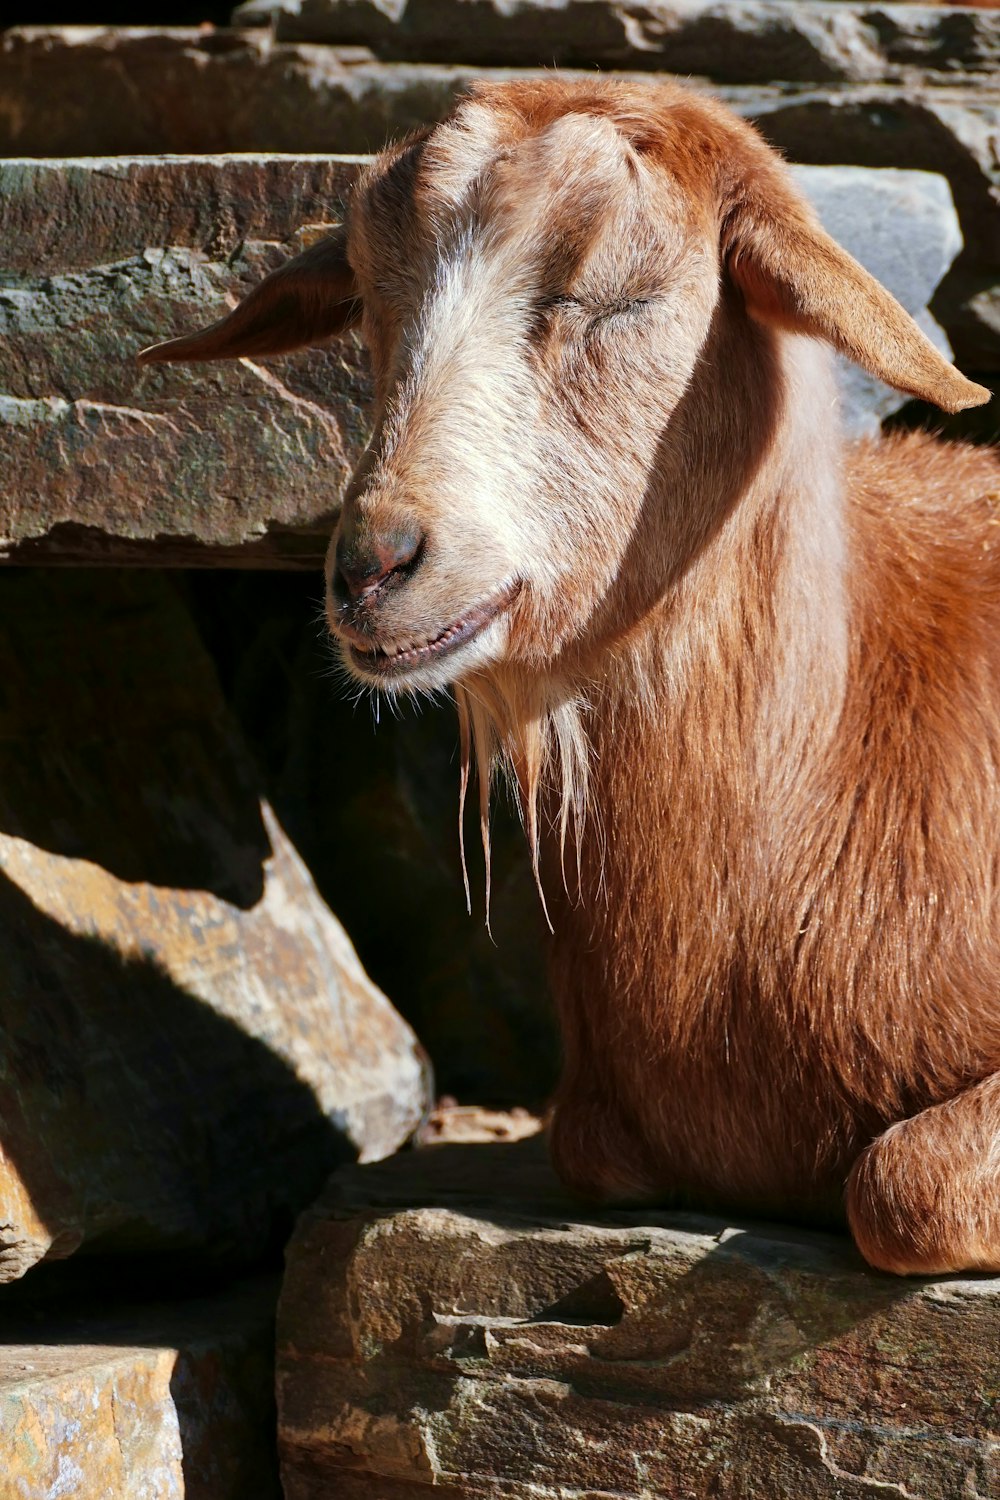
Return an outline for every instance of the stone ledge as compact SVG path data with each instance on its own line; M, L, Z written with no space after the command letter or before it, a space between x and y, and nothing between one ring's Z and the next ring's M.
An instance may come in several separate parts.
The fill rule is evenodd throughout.
M144 345L213 320L293 249L301 226L335 218L358 161L334 157L239 156L224 158L114 158L0 162L5 274L0 290L0 552L34 562L38 538L65 539L70 556L93 549L95 532L122 539L134 552L154 543L159 562L168 562L173 541L186 562L197 549L228 556L245 546L251 565L314 565L322 558L339 495L367 435L368 377L358 341L351 337L289 360L139 370L133 357Z
M845 1238L680 1214L585 1213L552 1181L537 1140L511 1145L437 1147L335 1177L321 1201L305 1215L289 1248L278 1325L279 1424L286 1500L317 1500L332 1493L417 1499L435 1485L455 1500L683 1496L687 1500L882 1500L891 1495L929 1500L985 1500L1000 1488L1000 1448L996 1436L1000 1279L901 1281L867 1270Z
M138 369L133 356L145 345L212 321L297 244L302 226L335 220L360 158L238 154L222 157L23 159L0 162L0 199L6 266L0 292L0 560L320 568L340 495L367 436L368 372L356 335L284 359ZM836 233L919 315L961 243L946 183L922 174L848 171L854 226L838 207ZM802 181L823 215L844 169L807 170ZM855 410L882 414L900 401L856 382ZM918 274L896 284L905 259L891 249L902 223Z
M122 1306L116 1295L87 1298L72 1311L50 1297L0 1301L0 1491L5 1500L108 1500L278 1500L279 1491L273 1433L273 1312L277 1289L273 1278L260 1278L215 1294L151 1306Z
M364 152L446 113L456 97L482 70L468 64L378 63L366 49L275 42L262 30L204 33L191 29L70 27L13 29L0 37L0 155L45 157L162 152ZM935 312L965 370L1000 370L1000 206L1000 167L993 144L1000 126L1000 80L954 72L910 77L900 82L726 85L702 83L755 123L791 160L818 165L852 164L940 172L950 181L966 247L935 299ZM499 77L538 77L538 69L514 68L493 74ZM80 555L89 556L87 537L74 541ZM107 104L98 116L91 105L98 94ZM275 550L265 537L259 551Z
M367 45L385 58L457 62L486 66L518 64L656 69L711 77L718 82L764 82L781 79L798 82L869 81L921 73L946 76L957 71L992 72L1000 57L1000 18L995 11L928 5L867 3L863 0L808 0L688 0L682 5L659 0L480 0L250 0L234 12L235 24L274 24L279 40Z

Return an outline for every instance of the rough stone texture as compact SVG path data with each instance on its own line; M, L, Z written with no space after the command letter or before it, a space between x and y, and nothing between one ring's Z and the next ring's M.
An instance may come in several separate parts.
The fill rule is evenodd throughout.
M1000 16L990 11L921 5L847 3L789 3L785 0L687 0L683 5L659 0L278 0L278 4L250 2L235 11L234 22L258 25L272 20L281 40L367 45L386 58L457 62L485 66L517 64L643 68L710 76L719 82L863 82L911 75L991 71L1000 57Z
M362 49L273 43L265 32L91 28L15 29L0 37L0 155L47 157L155 152L363 152L444 114L463 87L483 70L467 65L383 64ZM1000 161L995 144L1000 128L1000 89L994 76L949 73L896 83L810 85L699 85L714 90L755 123L793 160L814 164L854 164L939 172L950 180L966 247L938 293L934 310L965 370L1000 370ZM531 76L532 69L510 69L501 76ZM144 229L126 248L146 242Z
M13 29L0 36L0 155L51 157L150 153L299 152L360 153L380 149L386 140L440 116L470 74L469 68L383 68L363 49L277 44L262 30L204 32L194 28L28 27Z
M236 1285L225 1292L150 1306L117 1305L114 1293L98 1301L85 1294L70 1309L47 1300L25 1306L0 1302L0 1493L4 1500L261 1500L280 1500L273 1430L273 1324L276 1281L263 1279Z
M212 320L293 248L301 226L330 221L357 165L349 159L240 157L0 162L0 232L5 254L0 300L0 552L31 561L33 540L47 536L65 558L103 559L108 535L132 543L138 560L203 561L208 547L216 561L235 548L250 565L321 558L341 489L364 440L367 378L358 343L351 337L291 360L139 370L133 356L148 343Z
M767 139L791 159L816 165L858 162L871 167L930 170L947 177L958 214L965 247L934 297L933 312L946 332L961 368L968 372L1000 370L1000 157L996 145L1000 128L1000 89L985 86L971 90L862 89L802 91L789 94L741 88L722 91L727 103L756 123Z
M454 1500L647 1500L653 1496L722 1500L984 1500L1000 1491L1000 1453L994 1416L1000 1357L996 1334L1000 1280L901 1281L866 1270L845 1240L762 1225L734 1226L688 1214L586 1214L550 1181L537 1140L511 1145L436 1147L371 1169L343 1171L300 1224L289 1251L278 1322L279 1429L286 1500L324 1500L331 1495L417 1500L432 1488Z
M338 1162L389 1154L417 1127L429 1102L425 1059L410 1029L365 975L351 945L260 793L255 772L186 611L162 575L26 571L4 575L0 616L0 1028L0 1280L14 1279L43 1257L62 1258L75 1251L194 1252L250 1262L282 1242L294 1218Z
M292 248L303 225L329 221L358 164L350 158L236 158L17 160L0 163L0 233L4 234L6 268L0 291L0 555L13 560L212 562L317 567L321 562L342 488L365 438L368 371L355 336L281 360L138 369L132 356L147 343L212 320ZM879 207L854 216L855 248L864 260L871 222L898 219L902 244L930 245L918 283L925 294L951 255L954 228L945 190L922 188L916 208L913 185L899 178L891 200L879 178ZM904 257L878 253L877 268L893 288ZM849 189L856 198L860 177L852 174ZM934 235L927 240L928 204ZM819 173L807 181L818 192Z

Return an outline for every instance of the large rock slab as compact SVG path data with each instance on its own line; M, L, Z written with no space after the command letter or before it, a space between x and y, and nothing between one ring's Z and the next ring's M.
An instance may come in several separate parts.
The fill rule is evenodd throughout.
M825 229L889 289L946 357L952 357L947 338L927 307L962 246L962 236L947 180L936 174L891 169L799 167L793 169L798 185L813 204ZM852 436L878 433L881 420L903 406L907 398L871 376L840 355L837 360L845 429Z
M273 1320L277 1286L272 1278L238 1283L227 1291L131 1306L106 1287L100 1298L85 1293L69 1305L51 1294L34 1301L0 1302L0 1492L6 1500L215 1500L280 1500L274 1432L273 1389Z
M362 153L379 149L388 139L441 116L470 74L469 68L384 68L365 50L275 43L265 30L207 31L195 28L81 27L16 27L0 35L0 156L65 157L170 153L281 152Z
M390 138L443 117L458 94L483 71L467 64L379 63L364 49L274 42L264 31L208 32L191 29L69 27L12 29L0 38L0 155L49 157L156 152L368 152ZM950 181L966 248L938 293L935 310L963 367L973 371L1000 370L1000 160L994 146L1000 126L1000 87L994 78L952 72L893 83L807 85L702 83L756 123L791 160L820 165L851 164L939 172ZM537 70L514 67L493 76L538 77ZM106 102L100 111L92 107L95 96Z
M132 356L148 343L210 322L297 244L301 226L330 220L359 166L353 158L235 156L222 158L17 160L0 163L0 219L7 267L0 290L0 555L15 560L204 562L319 567L342 490L367 433L368 365L355 335L283 360L138 369ZM894 223L903 255L878 254L876 269L893 288L913 246L921 267L917 300L928 295L958 244L946 188L852 173L846 190L860 208L841 220L854 230L851 247L864 261L868 245L892 238L872 225ZM807 182L813 193L836 177L813 172ZM866 411L885 410L884 396L874 406L863 392ZM863 212L857 195L868 181Z
M30 571L9 573L2 579L0 729L0 1282L17 1278L39 1260L86 1251L185 1254L252 1262L281 1246L294 1218L339 1161L380 1157L396 1149L419 1124L430 1098L424 1056L410 1029L365 975L351 945L259 791L256 769L226 709L210 663L178 596L162 575Z
M181 562L223 558L234 549L250 565L296 563L304 549L312 563L321 555L342 488L366 436L367 374L358 342L350 337L292 360L138 370L133 357L143 345L214 319L292 249L301 226L333 218L358 165L348 158L132 158L0 162L0 223L5 265L0 302L0 553L9 553L55 533L63 557L103 561L107 535L133 544L133 552Z
M278 1320L279 1428L286 1500L324 1500L330 1495L418 1500L433 1488L455 1500L612 1500L673 1496L695 1500L886 1500L886 1496L982 1500L1000 1490L1000 1455L993 1410L1000 1364L996 1333L1000 1280L984 1279L903 1282L866 1269L845 1239L676 1214L588 1214L551 1181L536 1140L509 1146L433 1147L375 1168L343 1171L301 1222L289 1250Z
M479 65L545 65L659 69L685 75L706 75L719 82L863 82L921 74L990 73L1000 60L1000 16L989 10L913 4L873 4L858 0L815 0L791 4L784 0L607 0L262 0L252 0L236 9L233 22L257 25L273 20L279 39L366 45L385 58L454 62Z

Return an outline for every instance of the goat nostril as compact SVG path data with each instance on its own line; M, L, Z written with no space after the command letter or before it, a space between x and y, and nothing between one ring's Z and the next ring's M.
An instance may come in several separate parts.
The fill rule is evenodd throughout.
M418 563L425 539L421 533L399 530L373 537L356 534L350 538L341 537L336 550L336 577L352 600L372 593L383 585L392 575L403 575L412 570Z

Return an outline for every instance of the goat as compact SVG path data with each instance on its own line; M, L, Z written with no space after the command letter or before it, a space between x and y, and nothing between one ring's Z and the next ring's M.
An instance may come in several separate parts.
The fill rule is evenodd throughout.
M838 427L829 345L899 389L954 412L990 399L945 361L891 296L822 231L775 152L724 107L675 85L552 78L476 85L446 121L384 151L358 178L343 227L271 275L219 324L144 352L146 361L269 356L363 325L376 379L375 433L347 491L328 559L328 620L352 675L388 693L454 689L463 740L462 794L475 755L485 824L492 770L503 763L516 782L537 873L550 903L552 981L565 1049L549 1140L558 1173L591 1199L669 1203L849 1226L871 1265L903 1274L1000 1267L1000 468L993 454L915 434L847 446Z

